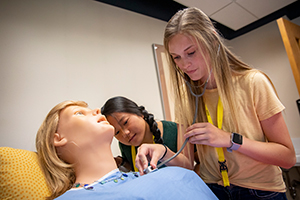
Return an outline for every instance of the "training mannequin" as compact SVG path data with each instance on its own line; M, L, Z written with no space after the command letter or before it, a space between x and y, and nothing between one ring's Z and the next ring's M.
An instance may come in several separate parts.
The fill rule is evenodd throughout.
M111 143L114 136L114 127L109 124L104 116L100 113L100 109L96 109L92 110L88 108L86 103L81 101L66 101L57 105L51 110L42 124L37 134L36 141L37 152L48 184L52 192L51 199L95 199L100 198L123 199L151 199L155 198L170 199L191 199L201 195L205 199L217 199L215 196L195 172L179 167L168 167L154 171L146 175L142 176L135 172L126 173L119 171L111 151Z

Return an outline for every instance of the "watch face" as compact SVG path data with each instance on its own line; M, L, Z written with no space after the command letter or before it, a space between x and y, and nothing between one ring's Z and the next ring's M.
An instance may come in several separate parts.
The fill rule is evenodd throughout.
M233 136L232 141L235 143L242 145L242 135L234 133Z

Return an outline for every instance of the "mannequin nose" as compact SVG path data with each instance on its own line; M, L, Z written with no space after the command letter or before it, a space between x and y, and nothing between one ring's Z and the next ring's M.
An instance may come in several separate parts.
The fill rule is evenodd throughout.
M99 120L103 121L107 121L106 117L99 112L98 114L100 114L100 119Z
M100 108L97 108L93 110L92 113L93 115L97 115L100 114Z

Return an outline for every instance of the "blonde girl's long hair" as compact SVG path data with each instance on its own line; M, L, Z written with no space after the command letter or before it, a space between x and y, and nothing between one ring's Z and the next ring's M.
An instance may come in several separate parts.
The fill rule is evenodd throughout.
M178 121L185 126L188 126L192 124L195 110L195 98L189 91L182 77L179 73L180 69L176 65L169 51L169 43L174 35L181 34L194 38L198 45L198 49L201 53L206 63L208 74L211 66L218 90L219 96L222 102L224 109L224 114L228 111L229 131L238 131L237 122L238 117L235 105L233 75L241 75L252 69L233 54L224 44L222 38L207 15L199 9L191 7L178 11L170 20L167 24L164 35L164 46L166 50L167 59L170 67L169 69L170 73L172 87L174 95L176 108L175 111L175 116ZM196 122L207 122L207 120L203 96L199 100ZM185 73L183 75L186 81L195 86L200 85L199 81L193 81ZM194 93L200 94L204 88L200 87L193 87Z
M54 135L57 130L59 119L59 115L62 110L67 107L71 106L75 106L88 107L87 103L80 101L65 101L56 105L48 114L39 129L36 136L36 147L40 164L46 178L46 181L51 191L51 196L47 199L53 199L61 195L69 189L71 188L75 181L75 174L72 165L65 162L58 156L54 144Z

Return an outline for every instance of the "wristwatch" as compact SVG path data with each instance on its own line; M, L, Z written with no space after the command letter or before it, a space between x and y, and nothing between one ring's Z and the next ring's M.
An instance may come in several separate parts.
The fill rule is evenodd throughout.
M232 152L232 150L237 150L242 144L243 140L243 136L237 133L232 133L231 136L231 141L232 145L229 147L227 149L228 152Z

